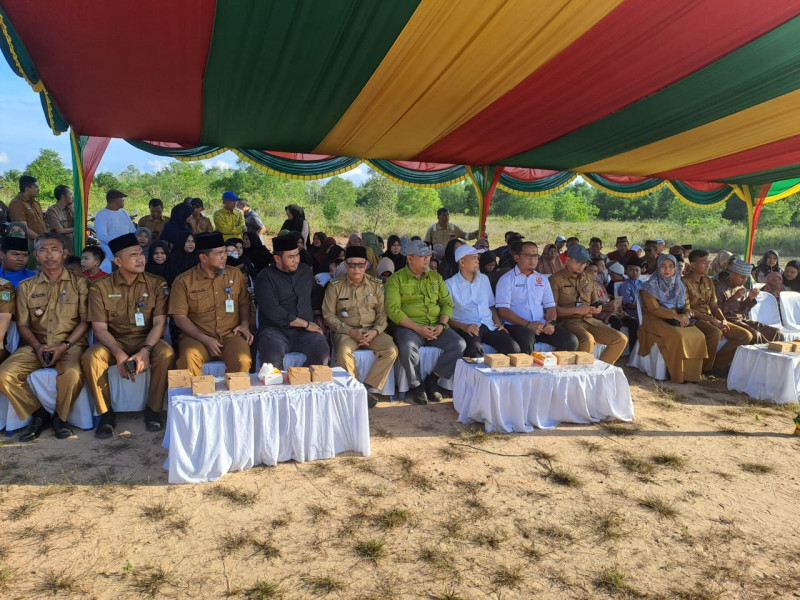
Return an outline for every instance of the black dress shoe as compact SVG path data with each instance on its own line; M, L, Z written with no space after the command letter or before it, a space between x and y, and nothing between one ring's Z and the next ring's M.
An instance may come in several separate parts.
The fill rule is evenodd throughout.
M146 408L144 412L144 416L145 426L147 432L159 432L162 428L161 418L160 414L148 408Z
M376 395L372 394L374 393L367 392L368 408L374 408L377 404L379 400Z
M115 414L112 410L108 410L107 412L100 415L100 422L95 432L95 437L99 439L106 439L112 437L114 432L114 428L116 425L116 418Z
M438 377L432 373L426 377L424 384L425 391L430 402L439 402L442 400L442 396L438 389Z
M29 442L35 440L40 436L43 429L45 428L44 421L41 417L36 416L32 416L28 426L24 432L19 437L19 441L24 442Z
M428 398L424 386L420 384L413 392L413 400L415 404L422 405L428 405Z
M56 413L53 417L52 426L56 439L66 439L75 434L68 424L60 419Z

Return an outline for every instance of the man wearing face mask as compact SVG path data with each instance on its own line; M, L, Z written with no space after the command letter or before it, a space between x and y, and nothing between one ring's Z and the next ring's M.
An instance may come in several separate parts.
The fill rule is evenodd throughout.
M183 333L179 345L177 368L190 370L193 375L201 375L204 362L216 359L225 362L227 372L249 372L251 365L250 343L254 340L249 328L250 312L250 298L245 278L237 268L226 268L226 247L221 233L195 235L199 264L176 278L170 290L169 313Z

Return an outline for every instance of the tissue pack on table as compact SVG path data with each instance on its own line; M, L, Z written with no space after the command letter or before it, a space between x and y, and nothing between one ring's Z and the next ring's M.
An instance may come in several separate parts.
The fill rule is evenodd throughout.
M531 356L532 356L533 364L540 366L550 367L551 366L557 366L558 362L556 357L553 353L549 352L533 352Z
M263 385L280 385L284 383L284 377L280 370L276 368L270 363L264 363L258 373L258 377Z
M311 383L311 372L309 368L305 367L289 367L287 370L288 377L290 385L299 385Z
M556 351L551 353L556 357L558 365L572 365L576 364L576 357L574 352L564 351Z
M523 353L512 353L508 355L511 366L520 367L527 367L533 365L533 358L531 355Z
M311 381L315 383L322 382L328 382L332 381L333 377L332 370L329 366L321 365L310 365Z
M225 373L225 380L228 391L235 391L248 389L251 387L251 383L249 374L244 372Z
M168 388L190 387L191 385L192 374L190 370L183 369L179 370L168 370Z
M573 354L575 354L575 364L580 365L590 365L594 364L595 359L593 354L588 352L577 351Z
M488 366L492 368L501 367L506 367L510 366L510 361L507 355L501 354L484 354L484 363Z
M195 376L191 378L192 395L211 394L215 392L215 380L213 376L209 375L202 375L200 376Z

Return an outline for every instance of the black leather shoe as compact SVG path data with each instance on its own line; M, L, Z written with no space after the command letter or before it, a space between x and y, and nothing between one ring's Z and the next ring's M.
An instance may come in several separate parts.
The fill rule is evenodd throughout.
M425 391L427 395L429 402L439 402L442 400L442 396L438 389L438 377L431 373L426 378L424 384Z
M115 413L111 410L108 411L100 416L100 422L95 432L95 437L99 439L106 439L112 437L114 432L114 428L116 425L116 420Z
M413 400L415 404L422 405L428 405L428 398L424 386L420 384L413 392Z
M377 404L379 400L376 395L372 394L374 393L367 392L368 408L374 408Z
M45 427L43 419L37 416L32 416L28 426L24 432L19 437L19 441L24 442L29 442L38 438Z
M66 439L75 434L68 424L60 419L56 413L53 417L52 426L56 439Z
M147 432L159 432L162 428L161 418L160 414L148 408L146 408L144 412L144 416L145 426Z

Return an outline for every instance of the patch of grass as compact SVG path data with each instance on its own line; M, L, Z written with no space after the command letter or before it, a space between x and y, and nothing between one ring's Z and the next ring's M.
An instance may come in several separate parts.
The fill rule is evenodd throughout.
M463 536L463 522L459 516L452 516L442 523L442 528L448 538L458 539Z
M530 561L540 562L545 555L545 552L540 548L533 543L522 546L521 551L524 557Z
M618 462L628 471L644 478L649 478L654 474L656 470L655 466L651 463L629 454L624 454L618 457Z
M724 472L715 470L710 472L729 482L734 480L734 476L729 473Z
M650 404L657 406L665 410L675 410L676 408L675 403L671 401L659 398L658 399L650 401Z
M429 491L434 489L432 481L427 477L417 471L418 461L406 456L395 457L402 470L402 474L401 479L410 486L422 491Z
M653 387L653 392L659 399L674 402L684 402L689 401L687 397L677 392L670 387L663 384L655 383Z
M564 468L557 467L552 469L548 475L548 479L555 484L568 487L581 487L583 484L582 480L574 473Z
M31 515L39 506L39 502L26 502L12 509L8 513L8 519L11 521L16 521Z
M612 436L620 436L620 437L636 435L639 431L638 427L634 425L628 424L605 423L601 425L602 429Z
M306 507L311 517L313 523L316 523L327 517L331 514L329 510L325 507L319 504L311 504Z
M595 586L599 588L615 594L628 594L631 590L627 581L627 577L624 573L620 571L618 566L615 565L604 570L598 574L594 580Z
M488 506L477 497L471 496L473 497L467 497L464 502L466 507L470 512L473 517L478 517L480 518L487 517L490 513Z
M547 460L551 461L556 459L556 455L550 452L540 449L533 449L527 454L530 456L539 460Z
M273 582L263 581L259 581L253 586L245 591L245 596L250 600L267 600L273 598L280 598L283 594L279 584Z
M495 570L492 581L496 587L517 588L524 580L524 576L522 572L522 568L518 566L514 567L500 566Z
M650 459L654 464L678 470L685 468L687 461L682 457L676 454L666 453L659 453L650 457Z
M38 587L39 591L43 593L49 593L53 595L57 595L61 593L68 595L81 591L76 577L63 571L59 572L51 571L47 571L44 576Z
M235 533L227 532L222 535L219 541L219 550L225 555L231 554L241 549L250 544L252 539L249 533L241 532Z
M223 499L236 506L251 506L255 501L257 496L257 492L249 492L237 489L226 485L219 484L204 491L204 495L209 497Z
M744 462L740 464L740 468L744 471L753 474L761 475L773 473L776 469L772 466L761 463Z
M494 550L498 549L506 538L505 532L499 529L488 530L479 532L472 538L475 543L480 546L484 546Z
M417 560L423 562L432 567L439 570L452 569L454 566L454 561L451 555L442 550L430 547L423 547L417 554Z
M411 516L408 510L399 508L394 508L383 512L377 517L376 521L378 525L385 529L389 529L401 526L409 522Z
M172 516L177 512L177 508L169 503L167 500L161 500L148 505L144 505L140 507L141 516L151 521L158 522L165 520Z
M191 518L183 516L180 516L176 518L169 521L166 525L168 530L185 534L187 533L190 524Z
M172 585L172 578L169 572L159 566L149 566L139 571L134 571L132 586L137 592L145 596L152 598L159 594L162 588L168 585Z
M479 445L486 442L496 434L492 433L487 433L483 425L478 424L474 424L466 427L462 426L456 426L457 437L463 441L472 444Z
M279 548L273 544L272 538L268 538L262 541L256 540L251 540L251 544L256 553L266 559L280 558L281 552Z
M485 487L485 483L481 481L472 480L468 479L460 479L455 482L455 485L461 489L469 494L475 495L479 492Z
M270 526L274 529L276 529L288 526L291 519L288 515L284 515L286 516L277 517L271 520Z
M570 541L574 541L574 536L570 531L562 527L551 525L541 525L536 528L536 531L542 536L551 540Z
M375 564L381 558L385 555L385 546L383 542L374 539L359 542L354 546L355 551L358 556Z
M591 454L599 451L603 448L601 445L595 442L588 440L580 439L576 441L578 445Z
M334 577L327 575L329 576L324 576L310 577L305 580L307 584L315 594L322 595L326 595L334 592L343 590L346 587L343 581Z
M313 461L308 467L307 469L310 475L316 478L328 476L333 472L333 467L329 462L319 461Z
M668 501L656 496L649 496L639 500L639 505L652 511L662 518L675 518L678 514L677 509Z
M626 536L628 532L624 528L625 520L622 514L616 509L610 509L604 512L590 516L591 525L596 534L604 541L616 540Z
M442 457L447 460L451 460L463 458L467 454L464 450L456 446L451 445L441 448L438 450Z
M380 437L380 438L389 439L393 438L393 434L388 430L384 428L378 426L371 428L370 432L371 436Z
M433 600L467 600L459 594L454 585L450 584L443 592L436 594L432 595Z

